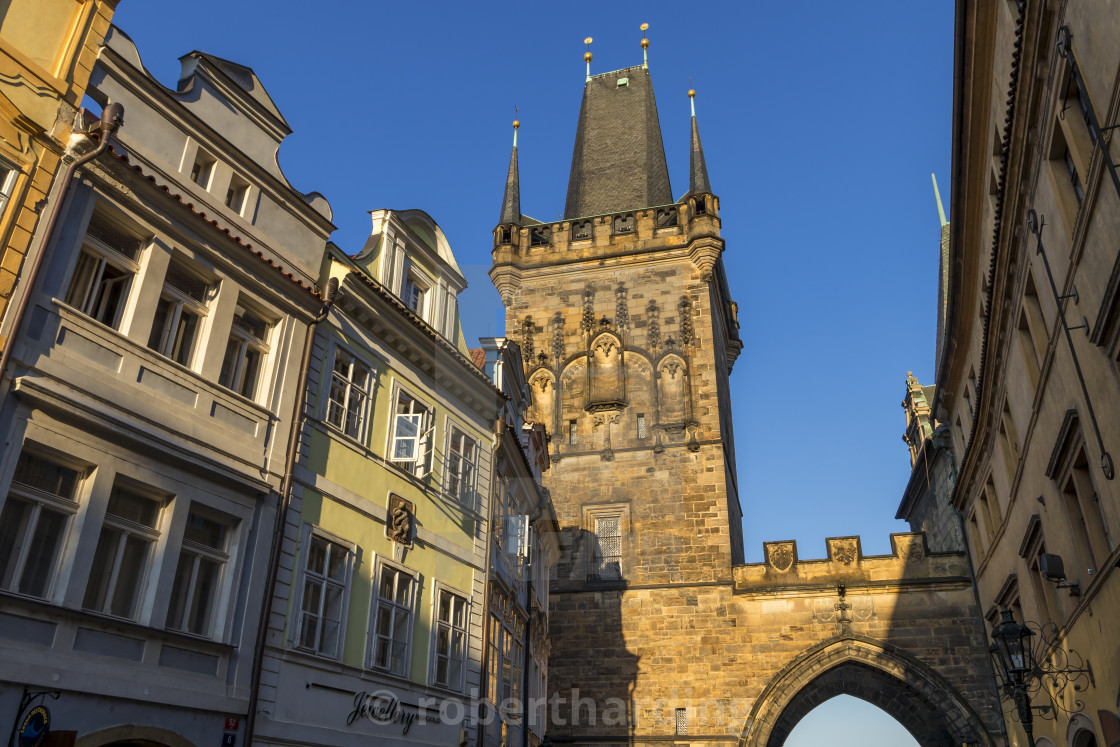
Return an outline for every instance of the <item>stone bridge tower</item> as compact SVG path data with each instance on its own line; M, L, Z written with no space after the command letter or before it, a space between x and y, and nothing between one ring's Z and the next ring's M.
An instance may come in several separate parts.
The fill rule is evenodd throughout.
M937 668L960 664L944 647L983 650L983 629L962 623L975 609L964 556L928 557L920 535L899 536L894 554L874 563L859 551L858 537L830 540L828 560L799 563L793 543L769 543L767 563L743 565L742 515L737 489L728 376L742 348L724 266L719 199L711 189L693 107L689 188L678 200L672 194L650 72L644 65L587 77L578 121L564 219L545 223L520 213L516 129L500 219L493 233L492 278L505 304L507 335L520 343L533 398L531 418L548 426L552 466L546 476L562 531L562 556L551 584L549 736L552 742L656 744L681 736L715 745L779 746L801 715L829 696L860 689L915 732L928 732L922 747L988 743L993 707L978 716L970 704L985 697L984 678L965 665L947 674ZM911 611L909 640L897 636L893 613ZM918 652L925 624L945 635ZM897 652L890 641L910 641L911 652ZM916 604L894 604L900 593ZM888 595L873 604L869 594Z

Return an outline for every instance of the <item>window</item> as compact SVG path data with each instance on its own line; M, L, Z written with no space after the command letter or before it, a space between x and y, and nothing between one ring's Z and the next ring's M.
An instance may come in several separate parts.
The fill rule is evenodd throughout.
M76 494L81 476L77 470L56 463L25 450L19 457L8 498L0 515L0 589L41 598L48 596L70 516L77 510Z
M1022 299L1022 306L1018 327L1019 344L1032 388L1037 387L1049 342L1046 324L1032 274L1028 271Z
M596 566L594 572L598 579L621 579L621 516L612 516L610 517L599 517L595 518L594 532L596 536L598 552L595 557Z
M675 708L675 735L688 735L687 722L687 708Z
M629 507L624 504L585 506L583 510L583 527L589 539L587 576L588 580L619 580L624 578L623 565L623 536L629 525Z
M525 622L521 615L515 612L511 600L499 597L492 600L498 607L501 614L491 613L489 617L488 687L487 696L504 717L516 717L520 716L524 660L524 640Z
M351 553L348 548L313 532L308 536L301 602L298 638L298 647L336 659L341 653L342 627L346 593L349 581Z
M223 570L229 559L227 548L230 531L228 520L213 517L203 509L192 506L184 531L181 550L175 574L167 623L167 628L203 636L210 636Z
M19 172L15 167L5 162L0 161L0 214L2 214L13 193L14 188Z
M267 341L270 325L262 316L240 304L236 310L219 377L219 384L251 400L256 396L263 360L269 349Z
M214 169L217 160L204 151L199 149L196 154L190 176L191 180L200 186L204 189L209 189L210 182Z
M647 430L646 417L644 413L639 413L637 416L637 426L636 430L638 439L643 440L647 438Z
M349 436L357 439L361 437L371 375L370 369L353 355L339 347L335 354L330 391L327 408L327 421L343 430Z
M1112 546L1103 519L1099 496L1093 484L1084 448L1077 449L1062 489L1062 494L1070 524L1075 539L1076 555L1090 573L1095 573L1111 552Z
M157 304L152 327L147 347L187 367L191 364L203 317L205 316L210 293L210 283L193 272L176 259L172 259L168 268L160 298Z
M577 420L573 419L568 421L568 444L573 446L578 444Z
M455 498L465 503L472 503L476 457L476 445L474 441L453 425L450 430L448 453L448 493Z
M439 589L436 614L435 649L435 665L434 680L435 684L460 692L463 687L466 658L467 640L467 599L445 589Z
M382 560L375 577L375 602L373 632L374 638L372 667L403 676L407 675L409 670L409 651L411 636L415 579L411 573L402 568L392 566Z
M431 425L431 411L407 392L400 390L397 396L390 452L390 459L399 466L417 474L425 474L429 471L427 461L430 451Z
M1084 198L1084 189L1071 151L1068 147L1064 150L1063 159L1069 181L1078 205L1080 207Z
M127 225L122 215L119 219L108 215L106 211L96 210L91 218L66 297L66 303L107 326L118 328L131 283L139 267L137 261L146 239L140 232L138 227Z
M110 494L106 514L95 552L83 603L85 609L124 618L134 618L137 614L137 603L142 592L150 554L159 534L159 521L164 501L137 492L117 483Z
M230 208L237 214L242 215L245 207L250 185L246 180L235 174L232 178L226 194L225 202L226 206Z

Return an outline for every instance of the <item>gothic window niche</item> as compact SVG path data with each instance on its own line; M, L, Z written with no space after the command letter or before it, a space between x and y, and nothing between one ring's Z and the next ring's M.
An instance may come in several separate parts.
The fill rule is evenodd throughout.
M683 358L676 354L671 353L662 357L657 365L655 379L656 383L658 416L657 425L662 429L672 433L682 432L690 420L689 383L689 374L687 365Z
M588 351L588 395L586 409L590 412L621 409L626 405L625 367L621 342L617 336L609 332L603 332L592 341Z

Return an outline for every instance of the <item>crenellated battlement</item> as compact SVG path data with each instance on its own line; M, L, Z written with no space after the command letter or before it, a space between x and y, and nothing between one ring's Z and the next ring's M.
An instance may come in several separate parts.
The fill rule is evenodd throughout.
M685 246L697 239L708 238L719 240L719 199L712 195L691 196L680 203L544 223L524 217L523 224L501 224L493 230L494 247L492 254L495 270L505 265L525 266L562 261L603 258L633 253L639 245L642 253Z
M887 590L906 585L951 584L968 583L969 573L967 558L963 552L930 553L923 533L896 533L891 535L892 554L888 555L863 555L859 536L831 537L826 539L827 558L799 559L796 540L764 542L765 561L735 566L733 570L735 592L741 594L765 591L771 593L777 589L793 591L835 587L842 582L848 588L877 586Z

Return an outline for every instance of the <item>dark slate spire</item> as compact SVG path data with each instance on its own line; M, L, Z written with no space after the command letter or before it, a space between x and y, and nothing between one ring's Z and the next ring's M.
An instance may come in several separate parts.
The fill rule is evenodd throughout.
M591 77L586 80L578 123L565 210L566 219L637 209L673 203L657 110L649 71L641 65Z
M499 224L521 224L521 217L519 195L519 184L517 150L517 130L520 122L516 120L513 122L514 132L514 138L501 212Z
M697 124L694 104L695 90L690 89L688 93L692 109L691 126L690 171L690 194L712 193L710 185Z

